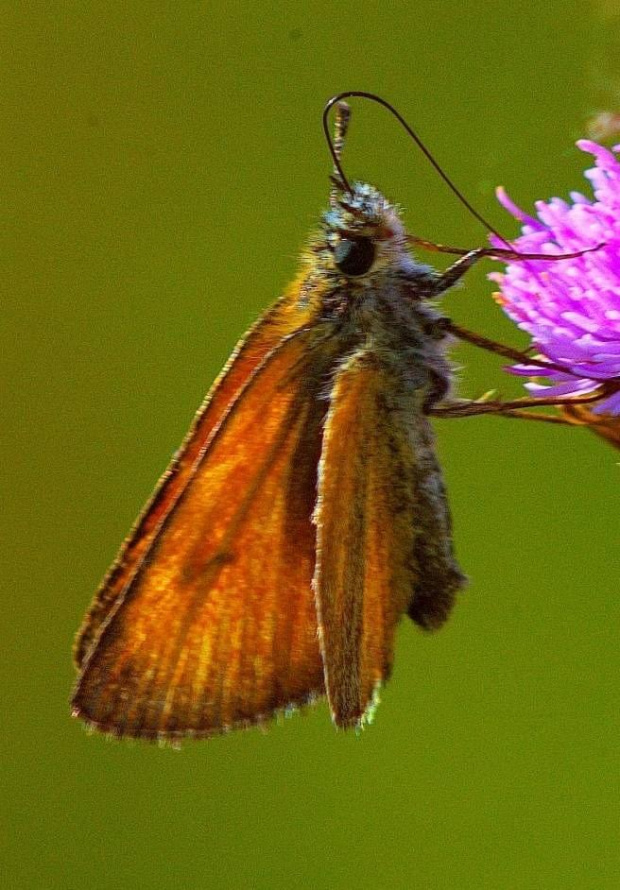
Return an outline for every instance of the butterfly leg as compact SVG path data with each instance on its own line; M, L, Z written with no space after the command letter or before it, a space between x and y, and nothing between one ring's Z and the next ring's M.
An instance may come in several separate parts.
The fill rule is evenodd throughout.
M494 353L510 360L564 373L579 377L570 368L554 362L533 357L527 352L510 347L465 328L448 318L442 318L434 323L445 334L450 334L477 347ZM477 248L466 252L445 270L437 275L432 284L432 298L440 295L455 285L479 260L484 258L523 259L530 255L520 255L514 251L485 248ZM440 252L455 252L459 249L434 245ZM430 244L417 239L417 243ZM555 260L559 257L548 257Z
M594 400L594 396L590 394L580 398L572 397L570 401L554 401L561 413L555 414L539 413L533 410L506 407L511 403L501 403L501 410L482 410L483 401L472 401L466 409L466 400L458 404L445 402L431 408L428 413L436 417L442 418L472 416L488 413L501 417L566 425L576 427L584 427L605 440L616 449L620 449L620 430L617 417L606 415L598 415L589 410L587 402ZM530 399L530 404L534 407L540 407L540 399ZM594 394L598 400L601 396L600 391ZM549 405L549 399L544 403Z
M481 259L488 258L506 262L510 260L541 259L555 260L569 256L551 256L535 254L522 254L511 249L485 248L463 249L434 244L414 236L409 236L409 240L412 244L443 253L458 254L459 258L445 270L437 275L434 281L434 296L438 296L453 286Z
M456 284L465 274L470 269L481 259L489 256L489 250L485 248L476 248L464 254L446 269L438 275L434 282L434 292L433 296L438 296Z
M487 414L520 418L542 420L546 422L557 422L551 415L538 415L528 410L543 407L550 407L592 403L597 401L606 394L604 386L594 391L580 395L576 395L564 397L540 397L530 398L526 397L508 401L487 399L473 400L468 399L445 401L433 406L428 409L428 413L434 417L451 418L456 418L476 416Z

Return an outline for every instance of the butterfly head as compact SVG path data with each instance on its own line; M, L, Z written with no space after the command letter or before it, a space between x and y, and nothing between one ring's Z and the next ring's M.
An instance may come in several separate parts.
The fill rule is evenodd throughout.
M406 233L397 211L377 189L365 183L352 183L349 190L333 190L330 209L323 217L324 243L327 259L334 272L344 276L348 279L361 279L388 265L392 265L407 252Z

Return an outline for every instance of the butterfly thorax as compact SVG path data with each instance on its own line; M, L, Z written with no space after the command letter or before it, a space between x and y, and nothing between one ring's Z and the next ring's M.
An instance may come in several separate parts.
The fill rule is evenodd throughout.
M362 183L355 183L351 194L333 193L329 210L324 214L320 233L311 244L305 281L301 289L301 299L312 307L314 319L327 325L331 336L337 340L336 352L339 363L361 348L384 363L397 366L405 388L411 391L419 404L428 405L443 397L450 388L451 367L445 355L446 339L442 330L442 317L433 303L438 273L431 267L418 262L410 252L406 232L397 208L372 186Z

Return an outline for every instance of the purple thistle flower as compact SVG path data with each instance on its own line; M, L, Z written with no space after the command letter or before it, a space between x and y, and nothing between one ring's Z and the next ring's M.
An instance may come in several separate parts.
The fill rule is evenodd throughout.
M540 367L520 365L510 369L514 374L547 378L547 385L531 382L525 385L533 394L549 396L577 395L593 391L603 381L620 376L620 162L612 152L592 141L580 140L576 146L595 156L596 166L584 172L593 186L594 200L576 192L571 193L572 204L557 198L535 204L538 218L530 217L514 204L501 188L497 193L499 201L522 225L522 235L512 243L519 252L552 254L578 251L604 243L602 248L579 257L550 263L532 260L510 262L503 273L493 273L489 277L500 285L498 301L510 318L530 334L539 356L566 367L572 374L555 371L541 372ZM594 404L593 412L620 415L620 391ZM492 237L494 247L506 247L499 239Z

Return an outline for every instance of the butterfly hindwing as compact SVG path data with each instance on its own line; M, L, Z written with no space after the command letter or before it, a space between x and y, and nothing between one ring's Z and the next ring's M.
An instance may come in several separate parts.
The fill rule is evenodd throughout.
M314 581L327 692L334 721L341 726L357 725L369 717L377 691L391 673L396 624L407 610L424 627L438 626L446 616L463 579L452 553L450 522L440 470L435 456L432 432L423 411L423 392L407 384L394 361L388 355L361 348L343 364L334 379L325 427L319 475L319 497L315 514L317 529L317 563Z
M400 425L396 427L395 379L373 353L361 351L353 355L339 371L334 381L324 436L319 478L319 498L315 515L318 533L315 584L328 696L335 723L345 726L358 724L366 714L380 685L389 677L396 624L407 607L416 577L411 559L415 530L408 505L412 503L413 455Z

